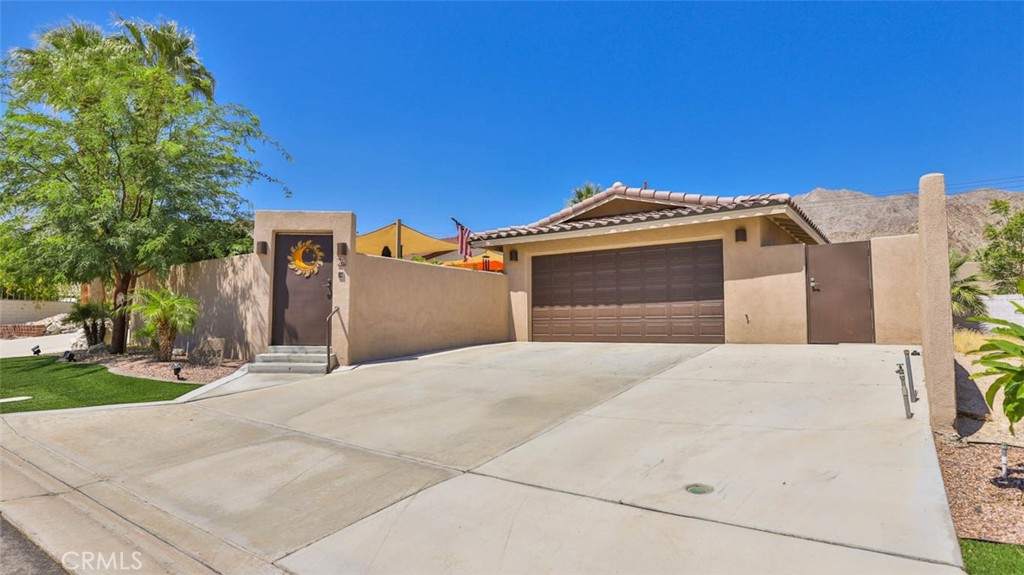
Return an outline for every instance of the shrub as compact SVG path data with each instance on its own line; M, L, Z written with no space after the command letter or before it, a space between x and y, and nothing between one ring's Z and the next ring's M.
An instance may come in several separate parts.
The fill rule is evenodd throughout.
M985 354L973 363L985 366L987 370L970 376L975 379L987 376L998 376L990 386L985 395L986 401L991 409L998 389L1004 389L1003 410L1007 417L1011 434L1015 434L1014 425L1024 417L1024 326L1005 320L988 317L975 317L970 320L989 323L999 326L992 329L992 333L1003 336L1003 338L988 338L985 344L973 352ZM1024 306L1016 302L1011 302L1017 308L1015 313L1024 315ZM1019 292L1024 296L1024 280L1019 280L1017 284Z

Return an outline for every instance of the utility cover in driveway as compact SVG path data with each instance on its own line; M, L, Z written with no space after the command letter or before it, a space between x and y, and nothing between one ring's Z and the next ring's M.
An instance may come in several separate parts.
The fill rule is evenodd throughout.
M532 258L533 282L532 337L534 341L709 343L724 343L724 282L722 241L708 241L575 253Z

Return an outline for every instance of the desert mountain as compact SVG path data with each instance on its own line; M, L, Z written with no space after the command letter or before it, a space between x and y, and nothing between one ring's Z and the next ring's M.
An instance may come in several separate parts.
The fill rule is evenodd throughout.
M874 237L915 233L917 229L918 199L916 193L880 197L846 189L834 190L817 188L808 193L794 196L794 200L834 243L864 240ZM1016 210L1024 209L1024 192L1020 192L986 188L947 196L947 206L950 246L962 252L971 253L986 243L983 233L984 225L995 221L989 210L991 199L1009 200Z

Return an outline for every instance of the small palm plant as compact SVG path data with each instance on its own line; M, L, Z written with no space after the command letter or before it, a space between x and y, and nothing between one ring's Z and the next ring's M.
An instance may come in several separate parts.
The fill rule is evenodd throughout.
M1009 422L1009 431L1015 435L1014 424L1024 418L1024 326L1010 321L988 317L972 317L970 321L979 321L999 326L992 329L992 333L1004 338L988 338L986 343L972 353L984 353L982 357L973 363L986 366L987 370L970 376L975 379L987 376L999 376L990 386L985 395L986 402L992 409L996 393L1000 388L1004 391L1003 410ZM1024 306L1016 302L1011 302L1016 308L1016 313L1024 316ZM1024 296L1024 280L1019 280L1017 286L1020 294Z
M181 294L177 294L165 288L153 290L139 290L134 297L134 302L130 307L130 312L141 314L146 325L155 328L157 343L157 361L171 361L174 343L179 332L189 332L193 329L199 313L198 301Z
M991 294L979 284L980 278L977 274L972 274L962 277L960 272L962 267L969 260L966 255L954 251L949 254L950 279L951 289L951 305L954 318L961 320L974 316L987 315L987 307L984 298Z
M104 303L77 302L72 305L67 317L63 323L68 324L80 324L85 332L87 344L93 346L104 342L107 328L107 324L110 314Z

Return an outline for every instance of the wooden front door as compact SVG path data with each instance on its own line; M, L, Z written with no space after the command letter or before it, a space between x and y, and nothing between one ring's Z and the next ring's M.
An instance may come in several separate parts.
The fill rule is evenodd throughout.
M329 235L305 234L278 234L275 240L273 300L273 314L271 330L271 345L327 345L325 319L331 309L332 287L333 237Z
M874 343L874 333L870 241L807 246L806 257L808 309L808 342L814 344L847 343Z

